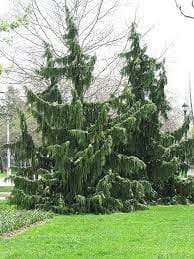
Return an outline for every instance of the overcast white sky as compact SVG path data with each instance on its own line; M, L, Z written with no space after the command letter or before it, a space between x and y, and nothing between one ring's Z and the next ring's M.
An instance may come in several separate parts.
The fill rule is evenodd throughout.
M141 32L143 32L155 25L152 31L147 35L145 39L151 52L154 56L159 57L162 50L169 46L169 49L165 55L166 59L166 67L168 75L168 85L179 98L184 99L188 92L189 77L189 73L191 73L191 79L193 91L193 97L194 95L194 20L184 18L175 7L174 0L129 0L133 6L133 11L137 9L137 19ZM179 0L184 6L186 12L194 15L194 11L190 7L190 1ZM124 10L124 13L127 14L128 10Z
M130 23L129 18L130 16L132 21L136 13L137 21L139 25L140 32L144 33L146 31L154 25L154 27L144 39L148 45L151 54L158 58L166 47L170 46L164 57L166 57L166 67L168 75L168 86L171 91L173 91L182 102L185 100L186 94L188 91L189 73L191 73L191 79L193 94L194 98L194 20L187 19L182 16L175 7L174 0L119 0L126 5L124 5L119 9L118 15L120 18L120 24L123 26ZM0 16L8 12L13 2L12 0L0 0ZM186 0L181 0L182 3L186 3L184 6L187 12L194 15L194 11L189 6L190 1Z

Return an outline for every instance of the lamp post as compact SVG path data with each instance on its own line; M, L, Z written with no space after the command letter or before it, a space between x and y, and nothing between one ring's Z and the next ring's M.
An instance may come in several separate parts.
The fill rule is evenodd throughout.
M182 106L184 115L184 123L186 120L187 114L189 107L185 102ZM187 172L189 168L189 161L187 160L184 162L186 163L185 166L186 167L184 171L184 177L187 177ZM185 133L185 140L187 140L187 130Z
M184 121L186 121L186 118L189 107L185 102L182 106L184 114ZM187 139L187 131L185 134L185 139Z
M11 154L9 146L7 148L7 175L10 176L11 174ZM7 145L11 144L10 143L10 128L9 117L7 117Z
M7 161L7 174L8 176L11 175L11 152L9 147L10 141L10 122L11 120L10 115L9 100L8 101L8 106L6 110L7 115L6 122L6 142L8 146L7 149L6 159ZM0 94L6 94L6 92L4 91L0 91ZM21 97L27 97L25 96L18 96ZM1 100L5 101L5 99L0 99Z
M184 119L186 119L187 112L189 107L185 102L182 106L184 114Z

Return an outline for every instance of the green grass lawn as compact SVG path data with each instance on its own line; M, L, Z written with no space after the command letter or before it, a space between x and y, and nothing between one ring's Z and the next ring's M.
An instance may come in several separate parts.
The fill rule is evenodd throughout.
M0 258L57 258L124 258L133 258L137 259L142 258L173 258L177 259L190 258L194 258L194 206L174 206L170 207L153 207L149 210L126 214L98 215L57 216L50 220L47 224L33 227L27 231L11 238L0 238Z

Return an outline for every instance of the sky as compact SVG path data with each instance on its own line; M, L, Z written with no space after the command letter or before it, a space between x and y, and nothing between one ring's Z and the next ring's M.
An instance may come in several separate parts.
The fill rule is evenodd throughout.
M9 11L9 9L12 3L12 1L8 0L1 0L0 5L1 3L0 14L1 15L2 15L8 12L6 11Z
M117 14L119 18L119 26L125 26L131 22L136 16L136 21L138 25L140 32L144 34L148 29L153 28L144 36L144 40L148 47L149 53L155 57L161 57L166 59L166 67L168 79L168 90L178 99L176 99L181 105L181 102L188 101L188 96L189 74L191 79L191 85L193 93L193 99L194 97L194 20L184 18L179 12L175 5L174 0L120 0L122 4ZM0 17L8 12L13 3L13 0L0 0ZM186 13L194 15L194 11L190 7L190 1L186 0L181 0ZM112 0L104 0L108 2Z
M160 57L167 47L168 50L163 57L166 59L166 67L168 78L168 87L180 101L187 101L188 97L188 93L189 77L191 77L191 84L193 92L193 99L194 97L194 20L187 19L181 15L175 5L174 0L130 0L132 8L132 12L136 13L136 19L141 32L143 33L153 27L153 29L145 36L145 40L148 46L150 53L155 57ZM194 15L194 11L190 7L190 1L181 0L186 13ZM128 14L124 7L123 12L125 15L125 21ZM128 4L128 11L130 8L130 4Z

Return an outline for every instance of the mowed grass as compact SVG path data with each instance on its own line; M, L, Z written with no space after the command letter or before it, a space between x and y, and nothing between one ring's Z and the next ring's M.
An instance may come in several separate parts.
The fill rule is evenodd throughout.
M0 258L80 258L133 258L137 259L142 258L194 258L194 206L172 206L170 207L153 207L149 210L126 214L98 215L57 216L50 220L46 225L36 226L23 233L11 238L0 238Z

